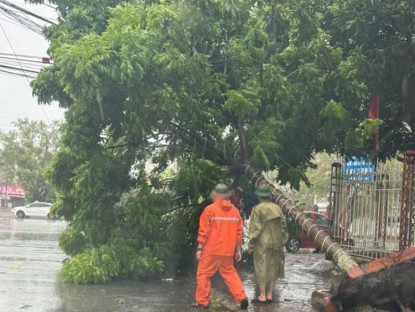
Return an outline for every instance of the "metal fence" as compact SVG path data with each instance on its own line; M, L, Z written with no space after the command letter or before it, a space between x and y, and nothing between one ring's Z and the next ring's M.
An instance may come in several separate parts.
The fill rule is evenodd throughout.
M332 221L331 234L338 243L352 255L372 259L381 257L400 249L400 237L401 217L406 216L405 221L413 222L415 216L410 213L402 214L403 201L402 194L406 194L403 190L403 182L404 163L397 163L393 166L383 165L374 166L355 159L356 166L346 163L344 167L338 163L333 164L331 185L329 214ZM414 245L414 235L407 236L410 245ZM414 189L415 183L410 183L410 196L415 193Z

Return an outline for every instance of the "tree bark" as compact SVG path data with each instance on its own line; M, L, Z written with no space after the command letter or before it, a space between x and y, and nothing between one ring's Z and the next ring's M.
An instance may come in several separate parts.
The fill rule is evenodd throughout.
M299 226L316 245L319 249L324 251L329 259L332 260L341 272L346 273L350 269L358 266L358 265L345 250L340 247L327 233L322 230L308 218L305 213L293 204L285 195L266 180L262 175L261 171L257 171L248 165L244 165L245 172L255 186L264 185L268 185L272 194L271 199L280 206L284 214L293 218Z
M331 300L338 307L342 310L348 310L358 305L366 304L389 311L413 311L410 309L415 309L415 261L407 261L402 263L399 263L374 273L364 275L354 279L346 277L340 283L336 292Z

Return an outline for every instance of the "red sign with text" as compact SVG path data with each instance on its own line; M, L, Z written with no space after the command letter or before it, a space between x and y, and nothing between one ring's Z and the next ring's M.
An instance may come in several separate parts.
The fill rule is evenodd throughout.
M20 186L0 185L0 199L20 198L25 198L25 192Z

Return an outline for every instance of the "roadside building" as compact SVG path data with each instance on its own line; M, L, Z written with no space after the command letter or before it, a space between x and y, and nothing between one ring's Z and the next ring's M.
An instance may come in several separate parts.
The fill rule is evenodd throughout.
M25 204L25 192L20 186L16 185L9 185L5 183L1 183L3 184L0 184L0 207L5 207L12 208L17 206L21 206Z

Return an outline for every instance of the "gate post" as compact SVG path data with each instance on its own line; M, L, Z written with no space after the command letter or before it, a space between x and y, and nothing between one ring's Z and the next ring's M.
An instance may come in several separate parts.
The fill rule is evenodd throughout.
M414 239L415 203L415 189L414 191L415 183L415 150L405 151L404 162L403 176L402 191L402 202L400 218L399 248L400 250L404 250L412 245Z
M330 195L329 202L330 200L329 209L327 215L332 221L331 225L340 223L339 217L339 213L340 197L342 178L342 167L341 163L336 162L331 165L331 176ZM336 236L340 233L333 233L333 228L329 228L331 235Z

